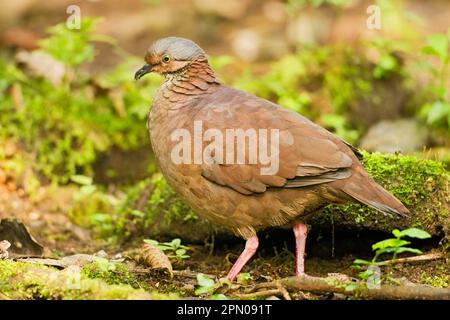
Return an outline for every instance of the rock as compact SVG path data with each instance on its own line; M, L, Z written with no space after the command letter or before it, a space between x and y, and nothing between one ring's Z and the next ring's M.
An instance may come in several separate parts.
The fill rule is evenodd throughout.
M260 54L261 41L261 37L255 31L249 30L239 30L234 36L232 43L232 47L235 54L240 58L245 61L251 62L257 60Z
M428 133L425 127L421 126L416 120L411 118L412 119L403 119L391 121L381 121L371 127L361 140L360 145L361 148L372 152L377 151L387 153L394 153L398 152L405 153L410 153L422 149L427 143L428 137Z
M303 10L296 18L289 22L287 29L287 37L290 43L294 44L311 45L311 44L324 43L328 39L331 27L332 14L326 11L310 10Z
M108 254L103 250L101 250L99 251L94 255L98 257L107 259L108 258Z

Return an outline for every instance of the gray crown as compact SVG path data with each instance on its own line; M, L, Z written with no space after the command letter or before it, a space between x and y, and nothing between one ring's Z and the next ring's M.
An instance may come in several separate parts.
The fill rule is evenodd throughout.
M205 52L198 45L192 41L188 39L177 37L167 37L158 40L151 45L148 50L151 53L158 55L168 54L172 56L173 59L178 60L194 60L201 56L205 56Z

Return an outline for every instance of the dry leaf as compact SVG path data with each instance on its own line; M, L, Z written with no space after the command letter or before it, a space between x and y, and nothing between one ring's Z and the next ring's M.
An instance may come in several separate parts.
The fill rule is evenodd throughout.
M38 50L31 52L23 51L19 51L16 55L16 59L21 63L25 64L32 74L36 76L41 76L45 78L55 85L55 86L60 84L66 72L64 64L58 61L51 56L44 52Z
M168 258L160 249L155 246L151 244L144 244L141 249L139 253L138 262L148 266L155 269L164 269L168 270L171 275L173 269L171 263Z

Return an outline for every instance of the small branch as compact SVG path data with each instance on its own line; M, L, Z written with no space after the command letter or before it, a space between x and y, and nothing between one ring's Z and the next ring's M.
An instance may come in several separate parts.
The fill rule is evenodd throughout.
M258 291L258 289L265 289L274 288L271 290L278 290L278 292L282 295L285 300L292 300L289 294L289 293L284 286L279 283L273 282L265 282L267 283L263 283L257 284L251 288L247 290L244 294L251 294L260 292L271 291L269 290L264 290Z
M282 295L285 300L292 300L287 289L284 287L280 285L279 289Z
M404 258L395 259L383 261L381 261L376 265L387 265L405 263L412 263L428 261L436 260L444 258L444 254L437 252L438 253L433 253L422 255Z
M182 277L195 279L197 278L198 272L191 271L187 270L173 270L173 275L178 277ZM214 275L204 274L206 276L214 279L215 277Z
M280 289L276 288L278 289L273 289L258 291L251 293L238 294L234 294L234 296L240 299L254 299L264 297L275 296L280 295L284 297L284 296L283 292Z
M423 285L405 286L382 285L378 288L371 289L367 288L365 284L360 282L357 289L349 291L346 290L347 285L352 284L354 285L359 283L348 281L344 281L333 278L323 278L307 276L306 275L301 277L290 277L278 280L274 283L279 283L283 285L288 289L292 289L315 292L328 293L339 293L350 296L354 296L359 298L376 299L384 299L429 300L446 300L450 299L450 289L436 288Z

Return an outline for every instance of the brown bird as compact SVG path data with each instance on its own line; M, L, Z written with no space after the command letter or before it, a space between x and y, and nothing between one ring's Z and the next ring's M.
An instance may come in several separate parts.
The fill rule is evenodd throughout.
M357 149L326 130L300 115L264 99L222 84L216 77L208 62L205 52L191 40L175 37L167 37L154 42L149 48L145 58L146 63L135 75L135 80L152 71L164 76L165 80L155 95L148 120L151 142L162 172L171 187L199 214L218 224L230 228L236 235L246 239L245 248L227 276L232 281L258 249L257 231L269 227L293 227L296 241L296 275L304 275L304 257L307 228L301 219L327 204L354 201L365 204L385 214L406 215L409 211L401 202L375 182L364 169L361 163L362 155Z

